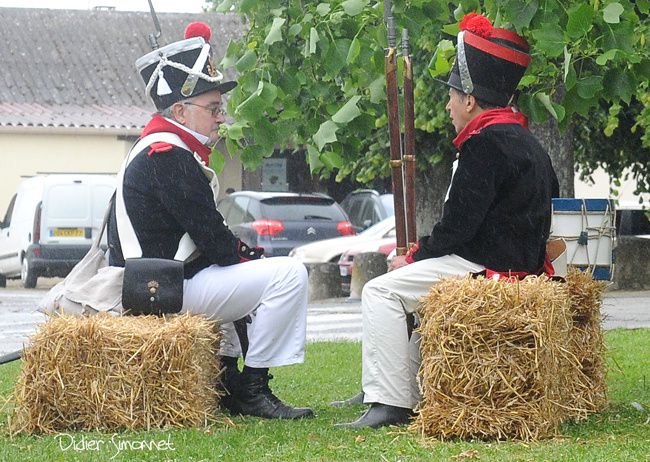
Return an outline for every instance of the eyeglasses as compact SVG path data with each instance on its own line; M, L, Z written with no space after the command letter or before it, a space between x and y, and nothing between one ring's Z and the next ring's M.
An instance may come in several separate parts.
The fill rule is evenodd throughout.
M204 109L210 112L212 117L216 117L220 115L226 115L226 112L221 105L215 106L205 106L185 101L187 102L183 102L184 105L190 105L199 107Z

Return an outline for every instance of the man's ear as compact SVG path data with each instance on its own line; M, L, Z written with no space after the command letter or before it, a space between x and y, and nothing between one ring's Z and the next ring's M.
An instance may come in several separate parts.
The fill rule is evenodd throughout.
M477 103L476 98L472 95L466 95L468 96L465 99L466 112L471 113L476 107L477 109Z
M185 124L185 109L186 109L185 105L179 102L178 103L174 103L171 108L171 113L173 120L181 124Z

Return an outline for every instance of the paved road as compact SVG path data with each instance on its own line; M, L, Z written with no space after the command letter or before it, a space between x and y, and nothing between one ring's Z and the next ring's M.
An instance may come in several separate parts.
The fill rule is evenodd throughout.
M45 316L34 311L37 302L45 293L46 289L27 290L20 288L11 280L9 286L0 290L0 354L20 349L40 324L45 320ZM332 299L311 303L308 308L307 335L309 341L361 340L361 313L359 300L341 299ZM613 291L605 294L602 310L604 318L603 325L605 329L650 327L650 291L629 292L625 291Z
M0 288L0 355L20 349L28 339L36 330L37 326L47 319L44 315L35 311L36 304L57 280L43 279L43 285L39 279L39 288L30 290L21 288L17 281L8 281L8 288ZM361 316L359 300L335 299L312 304L308 308L308 318L307 335L309 341L360 340L361 336Z
M361 313L359 300L333 299L313 303L309 305L308 316L308 338L315 340L343 339L360 340L361 328ZM650 291L613 291L605 293L601 311L603 316L603 328L607 330L617 328L650 328Z
M601 311L603 315L603 326L605 330L616 328L631 328L650 327L650 291L612 291L605 294Z

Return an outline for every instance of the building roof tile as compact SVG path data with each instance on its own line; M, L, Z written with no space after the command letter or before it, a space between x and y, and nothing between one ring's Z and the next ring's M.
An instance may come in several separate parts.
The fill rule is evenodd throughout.
M142 128L156 107L144 95L145 86L134 65L136 59L150 51L148 35L154 31L152 19L148 12L132 12L97 10L71 10L0 8L2 23L0 30L0 62L4 63L0 80L0 128L18 129L23 127L115 129L129 131ZM163 34L158 40L161 46L182 39L185 26L194 21L204 21L212 27L212 42L217 63L223 55L230 41L241 34L242 24L236 15L212 13L191 14L179 13L157 13ZM234 78L227 71L226 78Z

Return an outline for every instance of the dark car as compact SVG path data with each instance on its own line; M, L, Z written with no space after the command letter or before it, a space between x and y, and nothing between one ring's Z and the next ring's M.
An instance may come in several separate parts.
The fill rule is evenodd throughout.
M619 201L616 208L616 225L617 235L621 236L626 235L650 235L650 203L627 202Z
M348 194L340 204L346 212L351 222L357 231L365 229L381 221L386 218L394 215L394 203L392 194L379 194L376 190L363 189L354 191Z
M237 237L250 245L264 247L266 256L286 256L294 247L319 240L354 234L355 230L341 206L329 196L317 194L242 191L233 193L219 202L218 209L224 217L229 227Z

